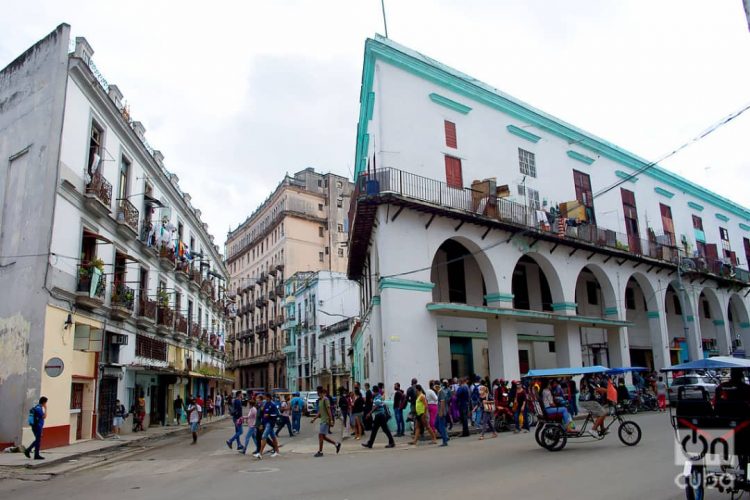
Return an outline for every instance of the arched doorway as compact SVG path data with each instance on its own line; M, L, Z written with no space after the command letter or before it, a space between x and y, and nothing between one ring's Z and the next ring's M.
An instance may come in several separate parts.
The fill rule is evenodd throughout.
M618 317L617 303L614 289L609 279L600 267L593 265L587 265L578 274L575 287L575 301L579 315L590 317L604 318L610 316L614 319ZM581 327L580 332L583 363L587 365L612 365L611 359L618 359L618 364L621 364L621 356L610 354L610 335L606 329L590 327Z
M669 344L671 349L672 363L677 364L702 357L701 345L695 330L695 319L690 301L686 300L684 286L676 280L668 284L665 294L664 302Z
M729 298L727 310L727 320L729 328L731 345L731 352L736 355L747 357L750 350L750 319L747 308L743 300L738 293L734 293Z

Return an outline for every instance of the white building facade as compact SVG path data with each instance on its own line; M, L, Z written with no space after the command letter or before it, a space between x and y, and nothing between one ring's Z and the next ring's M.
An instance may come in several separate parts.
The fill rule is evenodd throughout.
M2 171L5 184L3 221L0 320L6 333L0 353L0 393L4 399L0 442L21 442L29 429L22 425L29 407L42 394L50 398L50 413L45 426L45 448L109 434L116 399L130 409L141 396L145 400L145 425L170 425L175 419L172 402L178 396L200 395L206 397L226 389L224 341L225 323L223 288L228 276L218 249L187 193L181 192L176 175L165 170L162 154L147 145L144 126L131 118L118 88L106 82L92 62L93 49L84 38L70 39L70 27L63 24L0 73L0 97L16 96L0 123L0 154L12 162Z
M357 184L350 211L351 232L348 276L361 282L361 322L354 336L355 371L366 381L391 383L473 374L515 378L533 368L603 364L614 366L642 365L658 369L676 362L717 354L743 355L750 338L747 299L750 251L750 211L741 206L459 72L379 36L366 42L355 163Z
M285 319L283 327L287 341L284 351L287 357L287 376L290 391L310 391L321 385L332 391L349 386L351 368L350 355L352 328L359 310L358 283L347 279L344 273L321 271L296 273L286 280Z

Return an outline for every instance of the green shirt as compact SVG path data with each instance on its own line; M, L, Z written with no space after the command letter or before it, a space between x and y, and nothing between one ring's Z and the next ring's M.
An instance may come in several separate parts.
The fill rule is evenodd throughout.
M332 425L333 421L331 417L331 412L330 401L326 395L320 399L319 404L319 415L322 421L327 424Z

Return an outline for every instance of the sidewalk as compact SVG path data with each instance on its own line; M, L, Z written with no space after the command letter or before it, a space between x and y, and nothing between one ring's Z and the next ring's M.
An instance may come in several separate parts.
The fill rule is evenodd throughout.
M0 453L0 468L26 468L37 469L76 460L81 457L92 454L109 452L132 445L162 438L181 433L189 434L189 428L186 423L181 425L151 427L143 432L133 433L122 435L120 439L91 439L66 446L41 450L45 460L39 460L27 459L23 453ZM202 427L210 426L225 421L228 416L214 417L210 422L203 422Z

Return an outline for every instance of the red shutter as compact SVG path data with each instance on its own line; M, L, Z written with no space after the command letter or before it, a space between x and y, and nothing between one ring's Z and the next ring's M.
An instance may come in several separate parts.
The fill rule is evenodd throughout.
M444 121L445 135L446 145L451 148L457 148L457 141L456 128L455 123L446 120Z
M446 181L449 187L460 189L463 189L461 159L449 156L445 156Z

